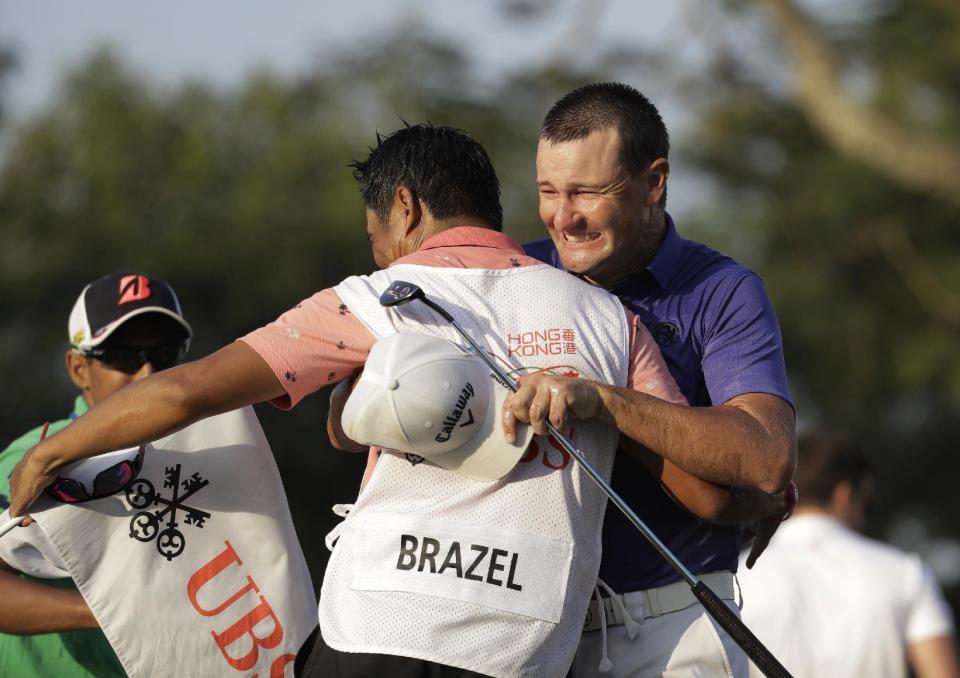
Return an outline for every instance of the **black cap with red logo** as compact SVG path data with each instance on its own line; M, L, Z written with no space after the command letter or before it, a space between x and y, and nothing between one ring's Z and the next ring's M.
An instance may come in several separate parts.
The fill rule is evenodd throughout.
M129 272L116 272L103 277L87 285L78 297L69 318L68 331L71 345L79 350L84 351L97 347L128 319L147 313L160 313L172 319L183 332L187 343L192 339L192 329L183 316L179 301L173 289L168 283L143 273Z

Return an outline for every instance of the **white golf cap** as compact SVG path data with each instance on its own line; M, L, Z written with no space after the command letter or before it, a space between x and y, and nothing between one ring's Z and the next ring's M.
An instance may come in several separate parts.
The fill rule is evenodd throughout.
M516 443L505 441L499 422L501 405L510 391L497 382L481 359L447 340L422 334L399 333L380 340L372 347L363 372L345 406L341 422L346 435L360 443L418 455L441 467L475 480L492 481L504 477L522 457L533 436L531 426L518 426Z

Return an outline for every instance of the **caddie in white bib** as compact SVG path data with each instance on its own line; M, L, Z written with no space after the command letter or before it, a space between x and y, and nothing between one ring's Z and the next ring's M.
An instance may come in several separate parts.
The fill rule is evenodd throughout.
M521 440L512 448L503 441L498 406L507 393L477 358L460 346L457 333L427 308L411 304L398 309L381 308L377 297L395 278L419 284L432 299L440 299L462 327L511 371L545 367L625 386L627 379L629 330L624 311L615 298L549 266L533 266L504 270L437 268L400 264L372 275L347 279L334 290L380 342L373 347L362 377L344 411L344 431L353 439L387 446L369 483L342 527L324 579L320 608L321 633L327 645L342 652L369 652L419 658L494 676L559 676L565 673L577 645L588 600L599 566L599 540L606 497L569 457L545 439ZM574 431L573 440L602 474L609 478L618 432L598 423L585 423ZM440 365L461 356L480 366L459 376L444 376ZM519 339L542 337L548 348L539 355L519 355ZM519 302L533 289L552 290L535 308ZM556 337L559 355L551 353L549 337ZM486 399L477 396L480 388L494 390ZM448 436L465 438L449 446Z

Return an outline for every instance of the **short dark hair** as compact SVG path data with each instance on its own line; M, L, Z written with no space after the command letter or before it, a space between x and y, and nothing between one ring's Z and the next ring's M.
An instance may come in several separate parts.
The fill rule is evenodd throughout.
M568 93L555 103L544 119L540 132L540 139L555 143L581 140L594 132L612 127L617 129L621 138L620 162L629 173L634 174L644 171L656 159L669 157L669 135L658 110L645 96L631 86L616 82L600 82L582 86Z
M377 133L377 143L366 160L352 163L353 173L366 206L382 220L388 216L395 192L400 185L405 186L426 205L432 215L440 219L466 215L481 217L496 230L502 230L503 215L500 200L500 185L492 164L483 146L464 131L450 127L428 124L406 126L386 136Z
M849 437L838 433L816 431L803 433L798 436L798 463L795 478L799 491L801 503L823 507L828 506L835 487L842 482L849 482L854 493L861 493L872 479L872 472L866 454L859 444Z

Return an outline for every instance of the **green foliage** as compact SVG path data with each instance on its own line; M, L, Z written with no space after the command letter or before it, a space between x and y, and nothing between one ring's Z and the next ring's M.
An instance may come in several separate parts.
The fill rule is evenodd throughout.
M174 283L196 332L193 355L200 356L269 321L305 297L353 273L368 271L372 264L366 243L363 208L345 164L363 152L370 130L345 130L342 113L326 104L335 97L329 86L282 83L267 75L255 76L237 92L218 94L206 87L189 84L171 92L158 92L103 51L70 74L57 101L46 112L15 130L0 177L0 221L3 225L0 283L5 319L0 340L0 420L6 440L40 421L67 413L73 394L59 357L67 347L65 320L83 284L109 271L126 268L150 271ZM278 456L295 464L323 444L324 400L321 396L270 432ZM349 465L351 475L359 478L358 459L329 454L328 471ZM273 422L276 416L264 408L264 419ZM305 474L287 473L291 483ZM310 490L301 488L300 497L312 497Z
M539 119L557 96L588 80L615 77L675 77L667 56L611 49L593 72L525 71L495 85L480 80L459 47L405 25L325 64L301 79L287 80L266 72L253 75L237 90L222 91L197 83L159 90L104 50L76 66L49 108L17 127L5 123L0 175L0 432L7 441L45 419L65 415L74 394L61 365L68 311L84 283L120 267L147 270L174 283L197 334L192 355L200 356L273 319L301 299L348 276L373 269L364 233L364 212L347 165L375 143L375 133L426 120L467 129L488 148L503 184L507 232L522 241L539 236L533 163ZM960 234L957 209L906 189L831 148L776 84L726 58L679 87L700 115L676 156L708 176L718 189L711 200L671 192L670 202L688 212L680 230L738 258L761 273L779 313L800 420L854 431L873 443L885 501L878 520L911 505L946 517L954 504L948 469L957 468L952 450L960 408L960 356L955 311L960 298ZM867 84L863 98L875 109L955 145L960 132L960 83L957 79L957 14L940 15L945 3L880 3L878 12L831 34L832 44ZM297 525L315 576L323 572L322 536L333 522L325 507L352 499L364 460L330 450L325 436L326 394L321 391L288 415L264 406L258 411L280 462ZM756 11L752 2L726 5L744 13ZM524 10L550 3L512 3Z
M2 130L5 112L2 96L6 84L6 80L15 69L17 64L17 61L13 52L6 44L0 44L0 130Z
M157 89L108 50L97 52L70 72L52 105L7 133L8 147L0 165L0 292L5 321L0 329L0 432L6 441L44 420L67 414L75 393L62 366L68 312L83 285L104 273L125 268L148 271L173 283L196 334L191 355L199 357L268 322L304 298L351 275L374 268L365 234L365 214L347 164L365 156L378 131L389 133L407 121L449 124L468 130L487 146L503 181L508 232L520 239L539 237L542 228L536 218L533 161L539 119L547 105L571 84L570 76L519 77L494 90L478 85L459 49L409 28L345 55L308 77L289 82L266 72L253 75L236 91L219 91L202 84L184 84L172 90ZM315 576L321 574L326 556L321 539L334 520L325 507L354 498L365 459L331 450L325 432L326 392L313 395L289 415L263 405L258 411L280 464L300 534Z
M960 314L960 215L955 207L907 189L831 148L782 93L741 69L723 68L706 74L711 101L681 154L716 183L720 200L686 223L696 232L712 234L714 243L759 270L775 303L782 326L792 389L798 397L800 421L853 431L873 447L885 502L876 516L880 522L906 507L919 507L948 516L953 510L952 468L957 414L960 410ZM960 89L956 74L957 25L940 13L941 3L886 3L884 12L849 28L847 39L831 43L844 65L855 64L870 86L862 97L868 105L913 130L938 134L953 147L960 136Z

